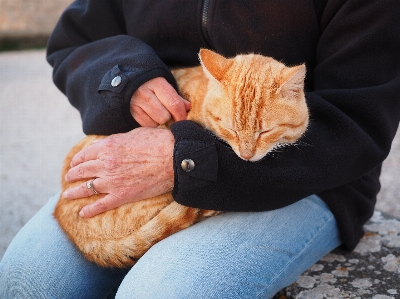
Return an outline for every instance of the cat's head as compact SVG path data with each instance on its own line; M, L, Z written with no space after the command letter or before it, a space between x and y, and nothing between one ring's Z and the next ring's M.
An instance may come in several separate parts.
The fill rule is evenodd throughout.
M199 54L202 67L209 80L209 87L202 106L203 120L207 129L214 133L230 145L237 155L244 160L257 161L261 159L270 151L285 144L295 143L307 129L309 116L304 93L305 64L293 67L288 67L272 58L254 54L240 55L229 59L209 50L202 49Z

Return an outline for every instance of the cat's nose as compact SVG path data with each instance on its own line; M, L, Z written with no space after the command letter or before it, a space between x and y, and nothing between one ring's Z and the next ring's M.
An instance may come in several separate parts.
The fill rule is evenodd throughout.
M254 152L252 151L248 151L244 150L246 151L240 151L240 156L243 160L247 160L246 161L251 159L254 155Z
M255 155L256 151L255 146L252 142L246 141L242 141L239 145L239 154L241 158L247 161L248 160L249 160Z

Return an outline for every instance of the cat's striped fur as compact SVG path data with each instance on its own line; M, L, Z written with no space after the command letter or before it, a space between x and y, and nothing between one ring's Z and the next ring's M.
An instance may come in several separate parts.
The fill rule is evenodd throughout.
M241 55L227 59L211 51L202 49L200 53L201 66L190 68L174 70L173 73L176 78L181 94L193 104L187 119L195 121L229 144L239 157L245 160L256 161L262 158L277 145L296 142L302 135L308 126L308 111L303 90L305 71L304 65L289 68L271 58L253 54ZM106 267L124 267L132 265L154 244L174 233L188 227L205 218L220 213L215 211L186 207L174 202L170 192L156 197L124 205L91 218L81 218L78 214L82 207L104 196L100 194L78 200L67 200L61 196L53 214L72 241L89 260ZM72 157L82 149L103 136L89 135L72 148L65 159L62 171L62 191L84 182L67 183L63 178L69 169Z

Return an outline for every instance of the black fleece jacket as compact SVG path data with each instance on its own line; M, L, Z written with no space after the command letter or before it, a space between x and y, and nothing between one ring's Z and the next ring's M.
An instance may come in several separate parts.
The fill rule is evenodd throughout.
M379 179L381 164L388 154L400 119L400 5L398 0L235 0L228 1L214 0L139 0L133 1L111 0L76 0L65 11L52 34L48 46L48 60L54 68L54 82L81 114L84 132L88 134L110 134L128 131L139 126L129 112L129 101L134 91L149 79L162 76L175 86L174 79L169 71L169 67L198 65L197 54L200 48L210 48L226 56L252 52L271 56L289 65L307 63L306 96L311 115L310 127L298 145L289 147L256 163L242 161L229 148L193 122L183 121L173 124L172 129L176 142L174 152L175 184L173 194L176 201L185 205L202 208L229 211L263 211L284 207L312 194L318 194L328 205L338 221L344 244L350 249L354 248L363 234L362 226L372 214L380 184ZM194 159L196 169L188 173L179 168L181 161L186 158ZM111 87L111 80L118 75L122 77L122 83L117 87Z

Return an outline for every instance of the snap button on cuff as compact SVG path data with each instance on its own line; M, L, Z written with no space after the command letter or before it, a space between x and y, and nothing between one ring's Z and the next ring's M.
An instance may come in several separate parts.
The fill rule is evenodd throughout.
M189 159L184 159L181 163L181 167L185 172L189 172L193 170L195 168L195 164L193 160Z
M122 81L122 80L121 76L117 76L111 81L111 85L114 87L116 87L120 85Z

